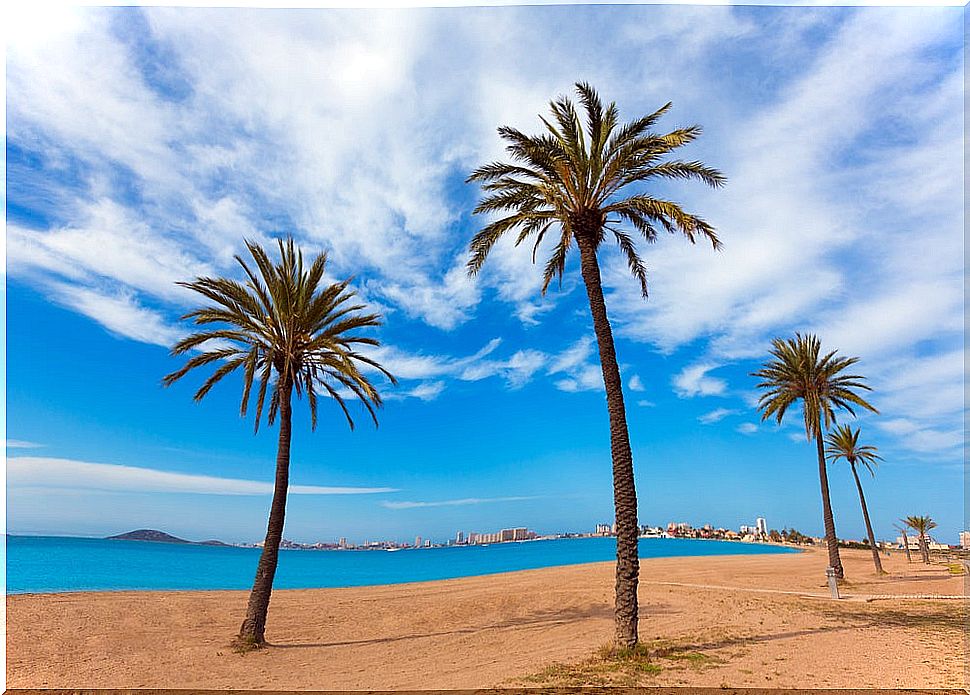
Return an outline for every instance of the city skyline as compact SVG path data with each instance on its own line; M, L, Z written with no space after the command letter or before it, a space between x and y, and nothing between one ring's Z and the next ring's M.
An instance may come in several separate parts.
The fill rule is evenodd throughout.
M628 119L674 102L660 126L704 125L705 134L684 153L724 170L729 184L720 192L669 182L661 191L710 220L726 246L720 254L667 236L646 249L652 295L644 302L613 249L603 252L603 270L627 402L642 523L673 518L734 528L763 515L813 536L821 533L816 455L795 413L781 427L759 421L753 372L767 355L770 338L813 329L825 348L858 357L882 415L850 420L885 459L864 483L877 538L891 538L900 515L931 514L940 539L954 543L963 526L963 28L961 8L809 8L652 6L311 12L153 8L74 8L11 39L7 61L7 532L105 536L141 527L242 541L262 536L271 487L276 434L238 417L239 381L221 383L201 405L190 402L193 381L163 391L159 379L177 365L166 353L183 329L176 320L192 302L174 283L207 273L231 275L244 236L264 240L292 232L308 252L329 251L334 279L352 275L365 302L385 316L377 358L401 379L397 389L385 384L381 425L349 432L332 403L321 404L321 426L311 435L304 402L297 402L287 536L440 536L510 520L538 531L591 528L612 516L609 442L595 342L576 267L568 267L563 287L540 297L541 271L521 249L501 248L479 282L464 276L478 190L462 183L474 166L500 156L499 124L536 132L548 101L585 78ZM863 537L857 494L846 464L832 464L829 474L839 536Z

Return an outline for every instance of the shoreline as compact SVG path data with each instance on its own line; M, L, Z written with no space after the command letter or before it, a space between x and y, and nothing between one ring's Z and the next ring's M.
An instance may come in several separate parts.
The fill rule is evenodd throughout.
M868 551L843 552L848 580L844 594L899 594L901 599L873 602L825 599L824 552L651 558L640 561L640 638L655 653L655 671L616 675L597 660L597 651L612 636L613 562L599 562L403 584L274 591L267 629L270 648L240 656L228 646L245 612L247 591L227 590L84 592L7 596L7 687L254 689L452 689L554 685L633 685L767 687L962 687L965 655L963 614L950 603L903 598L914 593L964 594L964 578L947 576L945 566L908 565L899 555L887 559L888 577L875 577Z
M396 553L351 555L343 551L292 552L286 555L293 562L282 575L278 573L276 591L397 586L428 582L497 575L548 568L580 566L614 561L613 539L608 537L545 539L478 546L453 546L438 548L443 554L423 556ZM142 568L139 573L105 587L111 581L99 570L88 576L74 577L78 586L59 586L42 575L20 577L10 571L11 555L8 549L7 596L87 593L211 591L249 591L256 558L238 555L227 566L220 546L195 546L207 548L192 573L194 577L219 576L222 580L213 586L194 585L200 582L170 580L171 585ZM797 554L812 548L771 543L747 543L714 539L646 539L641 548L641 561L664 558L753 557L771 555ZM140 540L128 542L138 549L139 554L130 558L132 562L145 561L159 565L158 552L170 555L166 562L178 562L186 557L186 545ZM716 546L709 551L693 541L708 541ZM526 543L540 546L548 544L552 550L527 547ZM456 553L449 564L444 552L449 550ZM467 555L457 548L479 548ZM120 562L120 557L111 553L110 560ZM163 564L159 569L164 578L167 569ZM579 547L569 545L566 541L575 541ZM11 584L28 589L10 588ZM39 552L37 545L29 552Z
M494 572L438 579L392 582L376 584L318 587L288 588L274 588L272 594L298 592L335 591L366 589L387 589L413 587L420 587L461 581L471 579L513 577L520 574L562 569L566 570L587 567L612 566L615 562L598 560L561 565ZM8 598L15 597L72 596L80 597L119 594L134 594L138 595L155 594L248 594L250 589L152 589L141 589L66 590L62 591L27 592L14 592L5 594ZM692 560L713 558L724 559L743 559L757 557L770 557L783 554L751 554L739 553L737 554L661 556L640 558L641 563L657 560ZM809 548L800 552L812 552ZM710 540L708 539L690 539L694 540Z

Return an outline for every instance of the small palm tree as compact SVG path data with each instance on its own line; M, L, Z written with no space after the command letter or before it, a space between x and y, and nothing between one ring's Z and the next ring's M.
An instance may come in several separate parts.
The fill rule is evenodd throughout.
M830 499L824 451L823 432L835 423L835 408L841 408L854 415L853 405L878 413L857 391L872 389L863 383L864 377L841 373L857 362L858 358L837 357L835 350L821 356L821 342L816 335L796 333L795 337L785 340L777 338L772 341L771 355L775 358L767 362L762 369L751 374L762 379L758 387L766 390L759 400L758 407L762 412L762 421L774 416L779 425L790 407L801 401L806 437L816 441L825 533L829 557L829 565L834 568L838 579L844 578Z
M848 425L841 425L827 435L826 442L829 446L827 457L830 461L834 462L841 458L846 460L849 464L857 487L876 573L884 574L878 549L873 532L861 482L857 470L857 464L863 464L874 477L873 468L881 458L877 453L876 447L867 445L860 445L858 441L860 432L858 428L853 431Z
M242 369L243 387L240 414L246 415L254 382L258 383L255 407L255 428L257 432L265 409L270 427L278 418L280 424L274 489L267 530L245 618L236 641L245 648L265 645L265 625L283 531L290 462L292 395L307 396L313 430L317 423L318 392L335 400L353 429L354 422L345 400L350 397L360 401L377 425L376 409L382 405L381 396L360 368L368 366L386 375L394 383L394 378L374 360L358 352L358 346L379 346L379 342L358 332L382 325L379 315L362 313L364 306L352 302L356 294L348 288L350 280L324 285L326 254L318 255L306 269L301 252L291 239L279 242L280 261L274 265L260 245L246 242L256 270L236 256L247 278L245 284L226 278L201 277L193 282L177 283L206 297L212 304L187 313L182 320L193 320L196 325L218 325L181 339L171 350L175 357L194 350L203 350L162 380L168 387L196 368L219 364L193 396L200 402L214 385L233 372Z
M684 211L678 204L652 195L641 186L659 179L696 179L715 188L726 182L721 173L696 161L666 160L668 154L698 137L702 129L695 125L660 135L650 129L672 107L670 103L653 113L620 126L616 104L604 106L595 90L585 82L575 86L585 114L585 124L571 101L564 95L551 102L552 121L541 118L547 132L532 137L506 125L498 129L512 161L487 164L476 169L467 181L480 183L485 194L474 213L499 215L470 240L469 274L477 275L498 239L514 232L516 246L529 239L534 260L541 243L551 231L557 242L544 266L542 294L557 277L561 283L568 255L575 244L598 345L609 415L617 538L615 613L615 639L618 647L633 647L637 642L638 525L633 466L620 374L602 289L599 260L604 240L612 236L645 297L647 293L646 270L632 235L621 227L632 227L649 244L658 239L658 228L683 234L692 244L699 238L708 240L716 250L720 244L713 228L702 219Z
M905 524L914 530L918 535L918 540L921 556L924 563L929 564L928 533L938 525L928 516L908 516L903 520Z
M912 559L907 530L908 527L903 520L902 525L893 525L899 531L900 531L908 563L912 563Z

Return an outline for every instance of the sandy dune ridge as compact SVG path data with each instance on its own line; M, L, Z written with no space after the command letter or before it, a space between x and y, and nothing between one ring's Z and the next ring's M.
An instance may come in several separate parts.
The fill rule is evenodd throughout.
M901 598L914 595L966 595L965 578L950 576L943 565L908 564L902 555L886 559L887 578L874 577L868 552L844 551L846 600L835 602L827 598L823 554L815 549L801 554L648 559L641 562L641 640L657 654L646 671L618 673L595 654L612 636L612 562L423 583L339 589L283 590L273 593L267 632L271 647L241 656L228 647L245 611L247 593L238 591L124 592L7 596L7 686L13 688L382 689L464 689L503 686L640 684L726 687L955 688L967 685L968 602ZM901 597L866 602L874 594Z

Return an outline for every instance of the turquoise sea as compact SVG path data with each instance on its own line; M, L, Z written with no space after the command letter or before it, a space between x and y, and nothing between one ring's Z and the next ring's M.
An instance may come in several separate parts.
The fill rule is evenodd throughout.
M58 537L8 536L6 542L6 593L46 593L71 591L229 589L249 589L261 550L256 549L149 542ZM358 586L425 581L611 560L615 557L615 539L606 537L504 543L485 546L463 546L395 551L281 550L275 588L312 588ZM640 539L640 558L797 552L776 546L717 541L677 539Z

